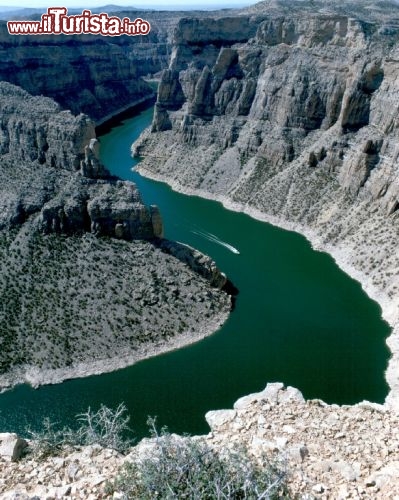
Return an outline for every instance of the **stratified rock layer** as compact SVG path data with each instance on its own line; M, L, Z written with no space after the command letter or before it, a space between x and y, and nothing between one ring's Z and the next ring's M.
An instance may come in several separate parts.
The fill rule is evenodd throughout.
M398 168L399 114L399 29L397 4L358 3L361 16L355 19L355 4L350 2L337 6L315 1L312 7L302 1L280 6L279 2L263 2L242 12L245 29L232 40L230 36L214 44L210 23L209 47L205 39L210 21L205 19L191 24L183 20L177 25L170 67L163 73L151 132L147 130L133 147L133 153L144 158L139 167L141 173L170 183L175 189L221 200L227 206L306 234L317 247L329 251L343 268L362 282L367 292L383 306L384 317L395 327L399 318L399 258L396 250L399 234L399 172ZM387 374L391 390L389 401L399 408L399 333L396 329L388 342L393 354ZM230 18L217 20L219 26L230 26Z
M67 378L103 372L126 366L142 359L200 339L218 328L227 317L230 309L230 299L221 289L227 280L210 258L183 245L162 240L163 226L158 206L144 206L135 184L111 178L99 159L93 123L86 115L73 116L50 99L35 97L9 83L0 82L0 179L0 256L0 389L27 381L34 385L61 381Z
M106 117L153 95L151 88L141 79L137 64L126 56L123 45L111 41L107 37L51 35L31 36L13 36L8 34L6 23L0 21L0 54L1 58L0 79L18 85L34 95L42 95L53 98L65 109L69 109L76 114L83 112L96 121L101 121Z
M138 103L154 97L153 89L144 81L143 77L154 75L167 67L170 55L172 34L178 21L187 14L183 12L164 12L114 9L110 6L104 10L122 18L127 17L132 20L139 18L147 20L151 25L150 33L143 36L127 36L65 35L15 36L8 33L6 22L0 20L0 79L17 85L34 95L51 97L65 109L77 114L83 112L98 123L102 122ZM209 17L210 13L204 11L190 13L200 18Z
M3 207L1 220L3 228L23 221L32 213L40 210L38 225L45 232L55 232L72 233L90 231L98 235L116 236L125 239L147 239L162 236L162 221L155 207L151 210L143 205L135 184L126 181L104 180L109 174L99 160L99 145L95 137L94 124L86 115L73 116L70 112L64 111L51 99L33 97L21 89L5 82L0 82L0 104L2 111L0 122L1 139L0 146L3 180L0 190ZM154 225L151 219L154 212Z

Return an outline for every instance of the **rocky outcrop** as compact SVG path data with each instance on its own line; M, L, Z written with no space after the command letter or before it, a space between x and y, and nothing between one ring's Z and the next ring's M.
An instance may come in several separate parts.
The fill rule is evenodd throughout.
M219 270L215 262L210 257L187 245L166 240L162 240L159 245L161 249L177 258L182 262L187 264L189 267L202 276L213 286L219 289L223 289L228 281L226 275Z
M24 451L29 444L23 439L19 438L16 434L12 433L0 433L0 457L6 460L12 461L16 461L22 458Z
M157 207L147 208L142 202L135 184L127 181L87 180L75 175L65 188L60 191L57 196L45 204L41 210L38 222L41 229L46 233L55 232L70 234L90 231L97 236L106 236L115 237L127 240L140 239L149 239L163 236L162 220Z
M91 230L96 234L105 234L125 239L140 238L150 238L154 237L154 231L150 212L141 202L137 189L133 183L123 182L118 182L114 185L107 184L97 191L87 204L88 213L91 221Z
M5 82L0 82L0 105L3 111L0 120L1 139L0 143L2 158L10 167L3 172L2 203L10 208L2 213L3 224L8 225L21 222L34 212L40 210L38 224L44 232L80 233L90 231L98 235L105 235L129 240L161 237L163 233L161 216L156 207L148 208L143 205L138 190L133 183L112 180L102 180L110 175L99 160L99 144L95 136L94 123L84 114L74 117L70 112L62 110L52 99L33 97L21 89ZM11 177L25 176L24 168L18 169L12 167L17 163L24 165L29 172L29 182L34 180L34 184L27 185L22 180L20 185L14 182L10 190ZM35 202L27 205L26 198ZM47 172L51 172L50 185Z
M123 45L112 43L105 37L47 35L49 36L13 36L8 34L6 23L0 21L0 53L2 64L0 70L0 79L17 85L34 95L42 95L53 98L65 109L70 110L75 114L83 112L96 121L100 120L153 95L153 91L140 77L137 64L126 56Z
M93 122L85 115L74 116L50 99L30 96L26 91L5 82L0 82L1 127L0 146L0 206L0 301L2 305L0 316L0 390L27 381L33 385L59 382L68 378L110 371L132 364L139 360L198 340L216 330L227 318L231 307L229 295L220 290L224 276L209 258L193 250L179 249L183 246L164 241L162 218L157 206L144 206L135 184L110 177L100 160ZM175 249L167 252L161 245Z
M29 215L40 210L45 203L51 199L71 175L80 168L81 162L85 160L85 147L95 135L93 122L85 115L73 116L70 112L61 110L60 106L50 99L32 96L20 88L5 82L0 82L0 138L1 172L0 201L1 207L0 228L23 222Z
M170 67L161 80L152 130L146 131L133 147L133 153L143 157L138 170L145 175L168 182L176 189L220 200L227 206L306 234L316 247L329 251L344 269L362 282L367 292L383 306L384 317L394 326L399 322L399 262L395 250L398 237L399 180L397 167L398 149L399 41L398 8L397 4L373 4L369 2L346 2L337 7L323 2L292 2L283 5L277 2L264 2L243 12L243 17L255 14L247 21L257 33L246 31L238 44L228 37L210 50L204 39L197 43L197 31L189 32L181 22L176 30ZM399 351L395 335L388 342L394 354L386 376L392 389L388 401L399 406ZM208 21L204 20L202 33L204 38ZM213 43L211 24L209 42ZM169 105L175 99L179 106ZM218 19L219 26L223 26L223 19Z
M208 440L216 447L235 447L245 444L250 450L255 460L261 458L263 454L274 457L284 456L289 474L289 484L294 495L315 498L374 498L378 499L393 498L399 493L396 478L398 471L398 455L394 450L397 439L396 427L398 415L388 411L381 406L365 402L351 407L326 404L318 400L306 401L298 390L291 387L285 388L282 383L267 384L264 391L241 398L234 405L234 409L207 412L206 419L211 428Z
M100 178L105 177L109 175L105 168L102 164L100 160L100 156L99 152L100 146L99 142L96 138L92 138L89 143L85 147L85 157L80 163L80 169L81 173L84 177L93 178Z
M232 78L237 67L237 55L235 51L227 48L235 43L246 41L256 33L257 25L251 17L235 17L212 19L194 19L184 18L180 20L174 32L173 47L169 68L162 73L152 128L153 132L172 129L167 110L178 110L185 102L189 100L190 114L208 116L213 114L215 104L212 99L212 93L209 87L211 79L215 77L213 85L215 92L225 78ZM215 65L213 76L208 67ZM182 71L188 67L190 68L188 72ZM247 99L244 94L243 100Z
M51 99L43 97L34 97L20 88L5 82L0 82L0 105L1 109L0 124L0 153L3 157L8 156L18 162L36 162L41 165L46 165L56 169L63 169L73 171L78 169L81 162L85 157L85 148L89 141L95 137L94 123L85 115L81 114L74 116L70 111L64 111Z
M306 401L298 390L275 383L267 385L264 391L241 398L234 404L234 409L211 411L205 415L211 431L207 436L188 438L196 442L202 438L213 448L222 453L229 449L233 451L246 447L253 461L269 460L272 464L276 459L283 463L286 472L289 490L292 498L333 499L358 498L383 500L396 498L399 493L397 478L399 472L398 433L398 415L390 412L379 405L361 403L352 407L340 407L336 405L328 405L318 400ZM14 498L17 493L21 499L69 496L74 499L87 498L102 498L107 482L114 479L123 464L140 460L152 453L157 446L157 439L144 439L125 456L97 445L74 449L65 449L60 457L50 457L41 462L29 456L21 461L10 463L0 457L0 495L4 498ZM184 439L173 434L172 439ZM120 494L116 490L114 498Z

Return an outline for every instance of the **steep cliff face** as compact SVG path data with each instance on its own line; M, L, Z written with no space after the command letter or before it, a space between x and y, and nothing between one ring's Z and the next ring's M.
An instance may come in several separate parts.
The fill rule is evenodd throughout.
M145 207L134 183L111 178L99 159L93 121L83 114L74 117L49 98L35 97L10 83L0 82L0 209L0 377L0 389L26 381L36 384L60 381L66 378L109 371L200 338L216 329L227 318L231 300L221 289L227 280L210 258L183 245L162 240L163 228L161 214L156 206Z
M70 110L75 114L84 113L99 123L136 103L154 96L153 90L142 78L159 72L167 67L170 55L172 34L178 22L185 14L181 12L156 12L135 10L113 12L120 17L127 17L133 20L139 17L150 22L151 30L148 35L133 37L126 36L108 37L88 35L70 36L57 35L23 36L8 35L6 22L0 21L0 81L7 81L21 87L33 95L42 95L53 98L63 109ZM192 13L200 18L210 16L206 12Z
M33 97L20 88L5 82L0 82L0 104L1 108L0 123L0 154L5 155L22 162L38 162L58 169L77 170L85 153L85 147L91 139L95 137L94 124L88 117L82 114L76 117L68 111L63 111L52 99L41 97Z
M305 4L292 2L291 16L275 13L277 2L265 2L254 9L259 17L248 18L253 29L245 32L238 44L228 38L210 51L204 41L197 43L197 30L193 30L191 41L186 22L178 25L170 68L163 74L151 133L147 131L134 146L134 153L144 157L139 169L144 174L165 180L177 189L219 199L229 206L307 234L315 244L332 252L342 266L361 281L372 296L379 299L387 319L396 324L399 317L399 283L397 245L399 233L398 106L399 84L399 25L393 21L399 9L392 3L389 21L379 11L376 15L365 5L369 20L353 18L339 13L303 13L300 6ZM387 379L398 394L398 372L392 360ZM207 20L202 20L201 33L207 33ZM393 335L389 341L392 351L397 351ZM261 18L262 4L268 6Z
M59 105L50 99L39 97L33 97L21 89L5 82L0 82L0 138L1 178L0 196L1 204L0 228L22 222L31 214L41 209L44 203L50 199L70 174L78 169L85 156L85 145L95 136L93 123L84 114L74 117L70 112L61 110Z
M30 214L40 210L39 224L42 230L69 233L88 231L101 235L116 236L126 239L161 237L163 232L159 213L156 207L150 209L144 206L135 185L128 182L104 180L109 174L99 161L98 152L98 142L95 138L94 123L84 114L75 117L68 111L62 111L59 105L49 98L33 97L23 90L5 82L0 82L0 105L2 112L0 119L0 152L2 161L1 172L3 180L0 193L3 206L1 217L2 226L7 226L24 221Z
M258 194L258 209L269 203L264 184L278 177L282 182L282 173L289 168L304 169L307 178L318 177L320 172L333 175L343 193L356 200L360 194L392 214L397 208L396 180L385 186L380 175L388 179L387 170L394 168L397 155L393 150L397 135L395 99L398 65L395 55L398 50L399 28L372 25L342 16L324 15L311 18L273 17L262 22L252 18L253 27L236 36L248 39L256 26L256 36L244 44L233 44L227 37L222 48L214 47L213 53L206 49L196 58L193 53L199 49L198 31L204 35L208 21L204 20L201 27L193 29L193 36L182 49L181 42L189 37L186 20L181 21L175 37L176 45L170 67L162 76L152 132L172 130L170 134L154 135L155 140L167 141L172 137L187 149L194 148L198 157L195 171L185 169L181 179L182 163L172 176L188 186L222 194L232 193L232 200L246 202ZM272 213L291 210L282 198L284 205L276 203ZM170 174L169 165L174 164L173 156L163 168ZM144 143L137 145L138 154L143 150ZM229 169L224 168L224 161L229 158ZM152 141L148 133L145 140Z
M53 98L65 109L71 110L74 114L85 113L97 121L139 100L152 95L152 90L139 76L137 66L126 55L122 47L104 37L87 37L49 36L13 36L8 34L6 23L0 22L0 79L18 85L34 95L42 95Z

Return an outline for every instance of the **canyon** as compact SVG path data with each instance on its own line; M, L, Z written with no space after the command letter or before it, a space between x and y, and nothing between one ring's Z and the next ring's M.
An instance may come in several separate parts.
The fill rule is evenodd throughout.
M1 263L0 292L2 305L1 320L0 388L4 390L24 381L34 385L59 382L68 378L109 371L132 364L139 360L199 339L212 332L226 320L231 307L230 297L222 289L227 281L211 259L190 247L163 239L162 216L156 206L145 207L135 184L112 177L99 160L99 144L95 136L95 124L86 114L75 116L50 98L34 96L8 82L0 82L0 170L2 178L0 232Z
M85 113L98 125L115 115L139 103L154 99L154 90L142 77L157 74L168 65L172 34L179 19L185 16L185 12L127 11L119 10L113 13L121 18L128 17L133 20L140 17L151 22L151 32L145 36L127 36L109 37L93 35L67 35L15 36L9 35L6 22L0 20L0 81L5 81L21 87L32 95L41 95L52 98L65 110L69 110L74 114ZM209 12L193 12L199 18L211 16ZM40 20L40 16L32 17Z
M206 312L211 315L216 302L215 324L226 319L231 301L220 291L225 279L209 260L204 280L147 238L162 237L161 216L155 207L145 208L134 185L108 178L97 158L94 125L102 122L107 116L153 96L151 88L139 77L163 69L152 126L132 147L133 154L142 158L139 169L143 175L166 182L178 191L219 200L224 206L306 235L315 248L329 252L346 272L360 281L369 295L378 301L393 330L388 342L392 355L386 375L391 390L384 405L365 403L349 407L304 400L298 390L271 384L262 392L239 400L233 409L206 414L212 432L206 438L217 449L245 443L256 458L262 452L286 456L291 472L291 487L304 498L394 498L398 494L397 415L399 404L399 256L397 251L399 210L398 142L399 10L395 3L347 2L334 5L323 1L286 3L270 0L236 12L176 16L163 23L152 45L133 49L122 41L112 44L91 38L69 52L66 88L59 73L46 81L42 77L44 58L31 62L32 47L25 52L24 41L0 41L0 49L15 52L2 62L1 83L1 166L6 183L2 189L2 279L12 318L11 330L17 336L1 360L14 375L4 385L25 379L41 382L38 370L24 371L30 339L39 339L37 330L26 338L21 329L37 321L31 301L36 273L46 271L44 282L60 281L59 261L78 289L106 290L105 297L86 300L77 331L93 313L111 337L114 328L122 337L118 350L130 344L127 325L117 326L130 304L122 302L108 317L110 300L121 288L144 308L158 307L167 295L174 294L178 275L185 272L187 287L179 293L213 297ZM88 449L41 465L33 462L3 463L8 475L0 483L3 498L55 497L100 498L104 479L114 475L125 459L108 450ZM65 295L73 282L66 280L61 288L49 287L54 296L41 316L52 316L53 338L40 339L51 349L36 354L35 364L46 371L49 352L52 360L65 358L65 353L86 351L97 332L83 341L74 329L67 338L59 311L71 310L71 317L75 317L79 297ZM140 258L146 259L152 255L148 272L154 279L150 290L132 291L124 279ZM203 305L188 311L184 302L175 301L171 330L166 330L170 320L163 322L165 347L184 310L193 335L204 313ZM142 326L141 337L148 335L149 323L143 316L131 319ZM110 74L118 74L119 85L113 85L105 67L119 58L118 68L111 65ZM78 277L71 263L84 263L86 271ZM31 291L22 304L16 298L24 288ZM84 69L85 76L68 71L71 64ZM104 44L103 61L99 61L96 44ZM50 295L48 287L38 295L40 304ZM167 280L172 287L159 291L159 280ZM143 65L131 63L135 49ZM23 62L26 71L15 70L15 61ZM38 55L45 45L42 38L35 48ZM71 464L77 465L77 473L70 476ZM74 46L72 38L59 43ZM85 63L76 65L83 51ZM107 280L111 268L116 280ZM177 251L176 244L163 242ZM62 372L53 372L56 381ZM74 362L70 354L65 364Z
M360 16L354 17L355 3L347 3L349 14L335 13L333 7L319 2L320 13L310 14L299 1L290 3L290 15L284 15L284 6L276 2L262 2L241 13L240 24L244 26L241 41L231 17L214 19L209 30L208 20L182 19L175 30L169 68L162 74L152 128L144 132L132 147L133 154L142 158L139 169L142 174L169 183L175 190L219 200L227 207L305 234L316 248L329 251L343 269L361 282L367 293L381 304L384 316L394 329L388 343L392 353L387 375L391 391L386 402L396 408L398 404L398 320L399 310L397 249L399 206L397 100L399 29L394 16L366 2ZM392 5L392 13L398 12L397 6Z

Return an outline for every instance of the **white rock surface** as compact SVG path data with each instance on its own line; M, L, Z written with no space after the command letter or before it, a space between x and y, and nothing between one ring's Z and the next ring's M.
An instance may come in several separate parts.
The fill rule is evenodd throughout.
M0 433L0 457L11 461L15 461L21 458L26 447L28 443L23 439L19 438L16 434L12 433Z

